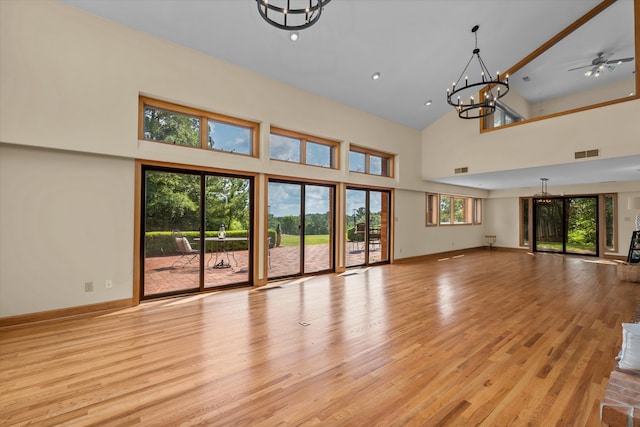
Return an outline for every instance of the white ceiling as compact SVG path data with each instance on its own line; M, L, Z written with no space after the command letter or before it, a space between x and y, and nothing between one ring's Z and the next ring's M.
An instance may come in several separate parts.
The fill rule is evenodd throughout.
M287 32L270 26L259 15L255 0L60 0L65 3L127 26L193 49L411 128L422 130L451 110L446 100L446 89L459 76L470 57L475 43L471 28L479 24L478 43L482 58L490 70L505 71L595 6L599 0L334 0L327 4L318 23L302 31L297 42L290 42ZM570 46L568 54L563 54L563 69L588 64L599 51L613 51L617 55L633 56L633 50L620 41L627 35L617 16L598 24L610 38L597 37L595 41L582 37L594 46ZM452 183L487 189L503 187L506 180L498 173L452 177ZM530 171L520 170L526 176L528 186L542 176L545 167ZM583 166L589 163L591 177L598 162L605 168L611 165L601 160L575 163ZM638 180L639 175L623 176L602 169L603 176L616 175L618 180ZM375 71L381 73L381 78L375 81L370 78ZM585 182L577 175L567 183ZM586 79L583 72L578 72L578 82ZM640 170L640 161L635 157L635 168ZM433 100L431 107L424 106L427 100ZM632 5L633 0L618 0ZM515 189L519 185L511 182L510 187Z

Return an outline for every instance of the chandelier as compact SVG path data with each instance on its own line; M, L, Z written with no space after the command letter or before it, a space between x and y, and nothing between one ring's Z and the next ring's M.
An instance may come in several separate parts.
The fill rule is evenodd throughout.
M256 0L259 13L265 21L274 26L284 30L295 31L305 29L316 23L320 17L324 6L332 0Z
M477 38L478 24L471 29L475 36L475 48L469 61L457 81L454 82L452 88L447 90L447 102L457 110L460 118L467 119L481 118L489 115L495 112L496 108L496 101L506 95L509 90L508 79L508 75L504 76L504 80L501 80L500 73L497 71L495 79L492 79L491 74L480 56L480 50L478 47ZM476 82L469 82L467 71L475 56L480 66L480 80ZM477 100L473 97L479 92L480 94ZM461 81L464 75L464 82Z
M551 202L551 196L548 192L547 190L547 186L548 178L540 178L541 182L541 192L534 195L534 198L536 198L538 203L541 204L550 204Z

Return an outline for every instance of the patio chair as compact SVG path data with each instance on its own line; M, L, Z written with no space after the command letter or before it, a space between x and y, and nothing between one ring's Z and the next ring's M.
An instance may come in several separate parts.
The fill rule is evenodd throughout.
M183 260L182 267L184 267L189 264L199 255L200 251L192 248L190 243L186 237L183 237L182 233L178 230L172 230L172 238L174 242L176 251L181 256L174 261L171 267L174 267L179 261Z
M362 244L364 250L366 224L361 222L356 224L355 235L353 244L354 244L356 250L360 250L360 245Z
M380 249L381 239L381 228L379 227L371 227L369 231L368 237L369 247L370 245L370 250L373 250Z

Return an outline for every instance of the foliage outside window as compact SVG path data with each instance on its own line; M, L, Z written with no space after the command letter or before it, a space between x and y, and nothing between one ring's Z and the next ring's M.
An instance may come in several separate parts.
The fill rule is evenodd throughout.
M360 147L351 146L349 154L349 171L387 177L392 177L392 167L394 156L390 154L375 151Z
M455 225L481 223L481 203L480 199L475 199L471 197L444 195L440 195L439 212L439 225Z
M604 201L605 243L605 250L613 252L617 252L617 243L615 238L616 234L616 205L617 199L616 194L604 194L603 197Z
M338 167L337 154L339 144L338 142L325 139L283 129L272 127L270 137L270 158L274 160L278 160L334 169Z
M259 123L244 120L144 97L140 97L140 133L139 138L152 141L252 156L257 157Z

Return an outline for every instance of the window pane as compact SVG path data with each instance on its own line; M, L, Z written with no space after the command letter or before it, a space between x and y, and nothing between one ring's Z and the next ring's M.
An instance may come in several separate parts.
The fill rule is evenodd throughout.
M208 119L208 148L216 150L234 153L248 154L252 154L252 132L250 128L242 127Z
M482 199L476 198L474 199L473 200L473 223L476 224L481 224L482 222Z
M465 199L463 198L454 198L454 223L465 223Z
M370 155L370 174L375 175L382 175L382 158L378 156Z
M522 224L521 237L522 235L521 246L525 246L529 244L529 234L528 236L529 228L529 207L530 199L524 198L521 201L521 208Z
M605 245L606 249L611 250L615 250L614 215L615 217L615 198L613 194L603 196L605 205L604 207L605 213Z
M300 139L274 134L270 134L270 158L274 159L300 163L301 161L301 143Z
M451 224L451 197L441 197L440 202L440 224Z
M433 194L427 193L426 196L426 225L437 225L437 208L438 210L437 201L437 194Z
M200 147L200 119L197 117L147 106L145 106L144 113L144 138L148 139L176 144L196 147Z
M332 147L322 144L307 141L306 146L306 164L311 165L326 167L332 167Z
M363 153L354 151L350 151L349 156L349 170L355 172L365 172L365 167L366 155Z

